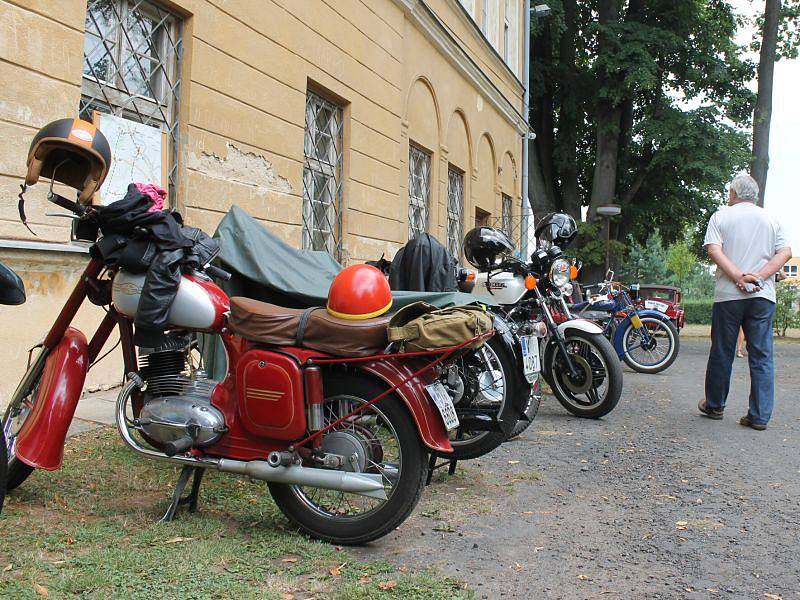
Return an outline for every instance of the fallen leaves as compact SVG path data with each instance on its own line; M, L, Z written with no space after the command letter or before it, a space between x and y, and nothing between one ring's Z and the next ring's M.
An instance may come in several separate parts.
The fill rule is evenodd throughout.
M3 572L7 572L12 570L13 568L13 564L8 564L3 568Z
M684 531L687 530L688 526L688 521L678 521L674 524L676 525L676 529L680 531Z
M170 538L163 543L167 544L171 544L184 542L193 540L196 538L190 537L186 537L176 536L178 537Z
M294 563L298 562L298 559L296 558L284 558L280 561L283 563Z
M37 595L48 597L49 595L49 590L45 587L39 584L34 584L34 589Z
M347 563L345 562L336 567L331 567L328 571L331 576L336 577L342 576L341 575L341 570Z
M783 597L779 595L775 594L768 593L764 593L764 597L768 599L769 600L783 600Z
M587 581L590 579L587 575L583 574L579 574L578 576L577 574L577 579L581 580L582 581Z

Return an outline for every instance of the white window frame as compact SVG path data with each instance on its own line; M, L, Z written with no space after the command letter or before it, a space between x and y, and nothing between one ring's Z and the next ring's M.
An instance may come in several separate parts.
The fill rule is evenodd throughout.
M430 153L415 144L409 143L409 166L408 195L409 204L408 211L408 239L414 239L418 235L428 231L429 224L431 169L432 157Z
M311 90L307 90L304 141L303 199L302 212L302 245L304 249L326 251L337 259L341 258L341 216L343 200L343 188L342 177L344 152L343 143L343 108ZM320 114L328 115L321 128L318 118Z
M448 169L447 221L446 227L447 239L447 249L452 255L459 263L461 259L463 233L464 211L464 172L449 164Z

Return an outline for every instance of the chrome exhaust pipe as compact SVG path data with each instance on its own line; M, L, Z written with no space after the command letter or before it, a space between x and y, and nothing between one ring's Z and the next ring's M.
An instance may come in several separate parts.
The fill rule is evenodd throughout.
M265 461L242 461L220 458L217 467L221 472L233 473L264 481L292 485L302 485L353 493L385 500L387 496L383 484L383 477L379 474L357 473L293 465L289 466L273 466Z
M241 461L232 459L195 457L183 455L170 457L163 453L143 446L134 438L129 429L126 417L126 407L130 396L136 388L141 388L143 384L139 377L132 372L118 396L116 410L116 424L123 441L136 452L153 459L203 468L214 468L222 472L237 474L264 481L292 485L301 485L354 493L385 500L387 496L383 484L383 477L379 474L358 473L292 465L286 465L278 453L271 453L268 461Z

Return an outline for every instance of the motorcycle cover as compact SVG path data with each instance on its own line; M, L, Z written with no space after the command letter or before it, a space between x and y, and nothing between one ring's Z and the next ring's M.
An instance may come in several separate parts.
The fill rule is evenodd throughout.
M229 282L218 282L229 296L242 296L290 308L303 308L326 305L328 290L333 279L343 267L325 251L301 250L292 247L267 230L264 226L235 204L221 221L214 236L219 242L221 250L216 260L220 267L233 274ZM472 295L459 292L421 292L393 291L392 312L417 301L425 301L439 308L476 303L490 304ZM200 340L207 370L212 377L224 373L224 354L218 341L207 337Z

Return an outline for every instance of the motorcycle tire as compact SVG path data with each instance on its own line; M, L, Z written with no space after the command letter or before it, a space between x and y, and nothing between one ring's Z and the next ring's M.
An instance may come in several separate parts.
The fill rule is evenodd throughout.
M7 454L5 438L2 428L0 428L0 512L1 514L6 492L6 486L4 485L7 475Z
M7 460L7 470L5 476L0 481L5 481L5 490L10 491L21 485L31 474L35 469L19 460L8 445L12 443L10 432L10 425L8 422L15 407L9 404L3 416L1 425L4 433L4 442L2 448ZM41 379L41 373L35 382L31 396L34 396L38 391L38 386ZM35 399L28 412L32 412L32 408L35 403ZM18 425L14 428L18 431L21 425Z
M435 453L438 457L450 460L464 460L473 459L487 454L495 449L508 439L510 420L516 425L519 412L515 412L513 399L530 395L531 385L523 378L521 366L511 350L496 337L492 337L485 344L496 358L503 373L505 386L504 397L497 416L497 420L500 424L500 430L492 431L482 431L466 439L458 439L459 435L451 436L452 453Z
M394 394L390 394L374 405L395 432L399 448L401 466L399 476L387 500L381 505L363 515L347 516L336 512L327 512L314 505L299 486L274 483L268 483L269 490L277 506L292 523L307 535L330 543L344 545L361 545L388 534L401 524L411 513L419 500L424 487L427 471L427 454L418 434L415 423L401 399ZM326 401L341 397L366 402L386 390L383 385L366 377L335 371L326 374L324 385ZM376 437L371 443L380 443Z
M611 343L601 334L594 334L578 330L570 330L565 333L565 343L568 348L572 346L586 353L590 359L580 356L580 363L584 369L592 370L592 384L584 380L579 385L589 385L587 389L596 389L601 384L606 383L606 390L602 398L588 402L581 402L569 387L568 370L562 366L561 351L554 341L547 345L545 356L552 380L551 388L555 397L564 408L574 415L583 418L600 418L610 413L619 403L623 387L623 374L619 358Z
M524 413L526 418L519 419L509 435L508 439L514 438L522 434L531 424L538 413L542 398L540 383L537 379L534 385Z
M651 330L659 329L666 334L665 340L669 345L666 355L660 360L652 364L645 364L641 361L637 361L627 349L629 344L629 337L636 331L631 323L622 336L622 344L625 351L623 359L628 366L637 372L651 374L662 372L671 366L677 358L680 345L678 330L671 321L658 319L654 317L641 317L642 325L650 325Z

